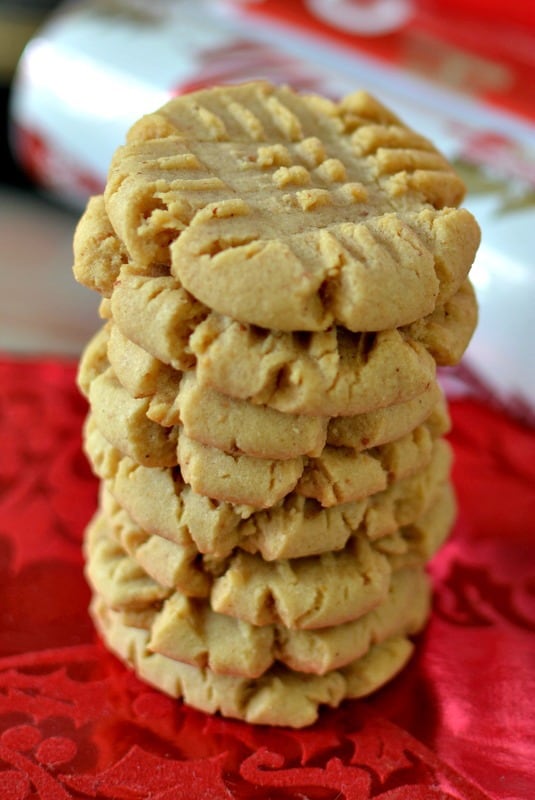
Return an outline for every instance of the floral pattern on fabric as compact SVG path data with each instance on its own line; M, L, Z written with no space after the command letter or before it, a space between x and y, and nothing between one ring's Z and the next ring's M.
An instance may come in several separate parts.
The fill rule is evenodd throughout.
M87 409L74 384L75 366L69 362L5 359L0 362L0 677L0 797L4 800L107 798L111 800L214 800L221 798L340 800L485 800L525 800L533 789L535 754L530 708L535 690L534 666L535 588L532 569L535 552L535 431L476 399L452 402L453 430L451 436L456 455L454 478L459 500L459 517L453 536L430 566L435 586L434 610L429 626L418 641L414 658L394 681L366 701L352 701L322 714L318 723L306 730L270 729L205 715L148 688L106 651L97 638L87 613L89 591L84 579L80 538L96 504L97 485L82 454L80 430Z

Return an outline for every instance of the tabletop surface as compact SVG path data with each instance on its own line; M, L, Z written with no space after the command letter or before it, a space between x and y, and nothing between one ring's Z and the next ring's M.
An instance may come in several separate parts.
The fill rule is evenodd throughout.
M0 350L22 353L48 353L77 355L97 325L97 298L77 284L72 277L72 237L77 218L76 212L63 208L37 193L14 185L4 184L0 186Z

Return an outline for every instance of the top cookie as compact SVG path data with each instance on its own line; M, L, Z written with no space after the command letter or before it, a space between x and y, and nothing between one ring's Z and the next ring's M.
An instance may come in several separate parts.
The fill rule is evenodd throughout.
M144 117L130 130L128 142L114 156L105 193L106 209L114 228L138 269L149 272L166 267L194 297L214 310L242 322L285 331L321 331L337 323L353 331L379 331L408 324L428 314L454 294L466 278L479 242L479 227L467 210L457 209L465 188L446 160L429 141L416 134L368 94L359 91L335 103L314 95L298 95L288 88L257 82L205 90L175 98L154 114Z

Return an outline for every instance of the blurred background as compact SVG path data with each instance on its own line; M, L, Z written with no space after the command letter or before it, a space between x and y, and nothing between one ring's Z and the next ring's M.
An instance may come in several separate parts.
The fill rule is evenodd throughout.
M110 157L135 119L163 104L172 95L209 85L263 78L335 97L363 87L388 104L410 125L433 140L460 172L469 188L466 203L481 224L484 240L472 272L481 308L480 325L462 365L449 380L449 392L488 391L516 412L532 420L535 398L534 298L535 154L535 4L474 0L248 0L73 0L59 3L48 0L0 0L1 140L0 207L0 353L18 357L42 354L75 358L97 325L98 298L72 279L72 233L88 196L103 190Z
M15 154L10 108L15 74L26 45L45 23L58 3L51 0L15 0L0 3L1 153L0 182L0 350L25 354L41 353L76 354L93 326L96 303L71 279L72 235L78 212L64 203L62 198L43 192L41 184Z

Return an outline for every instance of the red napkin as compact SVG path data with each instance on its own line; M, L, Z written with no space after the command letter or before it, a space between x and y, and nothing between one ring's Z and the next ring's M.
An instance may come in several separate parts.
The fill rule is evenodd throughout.
M105 798L112 800L199 800L227 798L338 800L483 800L524 800L534 796L535 754L532 699L535 694L535 579L535 432L478 400L452 402L454 427L451 438L456 454L454 475L461 509L452 539L430 565L435 584L434 613L409 665L396 680L367 700L346 702L339 710L323 712L317 725L301 731L255 727L194 711L141 683L99 643L87 614L89 592L83 576L81 534L96 505L97 487L81 451L81 428L86 408L74 385L75 365L58 361L16 360L7 357L0 361L0 794L2 800Z

